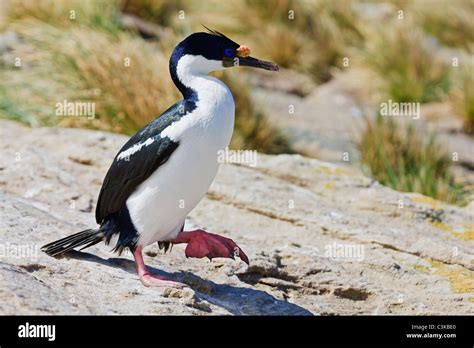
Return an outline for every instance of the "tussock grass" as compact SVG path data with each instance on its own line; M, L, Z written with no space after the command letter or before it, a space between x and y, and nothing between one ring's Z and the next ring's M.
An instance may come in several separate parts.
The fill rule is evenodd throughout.
M26 67L8 72L12 79L5 81L5 87L11 93L3 100L9 100L30 119L35 119L47 124L58 123L62 125L104 129L130 134L157 116L179 97L168 75L163 73L168 71L168 63L162 52L156 47L126 33L121 33L117 36L83 27L75 27L65 30L34 20L29 20L28 24L23 23L16 29L26 43L19 45L25 50L29 50L33 54L24 56ZM97 120L75 117L58 118L54 116L54 105L66 99L72 101L87 101L95 103ZM31 97L45 84L50 92L42 93L42 97L33 103L39 107L34 111L29 110L25 102L16 98L14 94L19 91ZM42 55L42 59L33 59L37 49ZM126 59L130 60L130 66L126 66ZM29 81L27 86L22 81Z
M206 23L212 27L227 33L240 42L249 46L255 56L273 61L282 67L296 70L310 75L318 82L323 82L331 79L331 67L342 66L342 57L347 55L348 47L360 44L362 39L359 19L352 7L353 3L347 0L332 1L328 0L313 0L309 1L291 0L268 1L262 0L241 0L237 1L220 1L188 2L189 21L193 30L201 30L200 23Z
M460 187L454 184L453 177L450 171L451 161L448 155L437 142L433 135L425 143L413 127L409 126L405 129L393 120L378 116L375 121L366 120L366 131L361 137L360 146L362 162L369 168L371 173L381 184L386 185L400 191L413 192L418 192L431 197L453 203L458 202L461 198Z
M43 0L39 1L13 0L7 8L8 29L16 32L22 38L11 53L3 57L0 68L5 79L0 86L0 117L15 119L32 126L52 125L93 128L128 134L132 134L157 116L181 97L171 80L168 70L168 61L171 51L182 35L176 35L174 42L146 42L134 33L123 31L118 22L121 5L127 11L163 25L171 25L178 16L178 11L190 5L184 0L175 2L139 0L120 1L90 0ZM254 148L263 152L291 152L286 140L277 129L269 126L264 116L253 104L248 91L236 77L225 77L236 99L237 110L235 135L232 144L236 147ZM90 120L85 117L55 117L55 105L64 101L73 102L95 102L96 119ZM22 68L13 66L13 57L22 57ZM70 10L75 10L75 21L69 18Z
M417 15L421 17L421 24L425 32L435 37L443 44L447 46L461 48L473 52L474 44L474 2L470 0L452 0L448 2L443 1L422 0L424 1L415 1L412 5Z
M253 0L226 1L208 0L201 2L186 0L173 1L161 0L10 0L6 23L21 35L21 41L0 68L4 78L0 87L0 115L20 120L31 125L56 124L104 129L131 134L155 117L180 97L168 75L168 58L174 44L192 31L203 30L201 23L225 32L238 41L251 47L255 56L274 61L281 66L308 74L319 82L330 80L332 67L341 66L342 58L356 53L382 79L386 96L396 102L427 102L442 99L448 92L452 105L466 118L466 128L472 132L472 73L464 67L452 76L453 87L450 93L450 71L456 71L439 60L424 44L425 32L435 35L442 42L451 46L469 49L473 31L469 19L472 2L460 0L450 6L436 2L430 7L426 1L419 4L402 1L390 1L405 10L406 19L373 26L361 21L351 0L283 0L275 1ZM234 147L254 148L268 153L291 152L287 141L276 128L271 125L250 98L244 70L222 75L234 94L237 108L235 137L232 142ZM170 26L177 35L172 42L146 42L135 34L124 31L117 22L121 9L163 26ZM55 103L65 99L72 101L92 101L96 103L97 119L91 121L84 118L60 118L52 116ZM22 56L23 68L12 67L10 57ZM178 20L179 10L185 10L185 20ZM124 58L130 58L131 67L124 66ZM70 9L75 11L75 20L69 19ZM408 17L417 14L416 22ZM352 51L353 46L359 47L359 51Z
M397 102L427 102L439 100L445 96L450 87L449 68L447 64L438 58L426 46L423 33L408 18L391 24L386 24L382 30L369 30L363 54L367 65L376 72L384 82L386 96Z
M474 63L471 55L467 55L461 59L459 67L452 69L454 70L452 75L453 79L453 85L449 95L449 99L455 110L459 114L465 119L465 129L467 133L474 135Z
M253 36L257 47L262 56L269 57L282 66L310 74L317 82L323 82L331 79L331 67L342 67L342 58L348 54L347 47L360 44L362 37L359 19L352 7L353 3L349 1L338 1L318 0L305 2L288 0L278 2L278 7L272 2L246 0L246 6L240 9L242 19L252 16L250 12L255 12L259 22L254 24L255 32ZM293 13L294 19L289 18Z
M132 14L149 21L162 26L171 26L175 25L181 10L182 11L186 11L188 6L188 1L184 0L172 0L174 1L166 0L123 0L122 5L122 10L123 12Z
M174 44L180 40L177 36L173 42L147 42L132 33L120 31L113 32L83 25L57 26L26 15L9 26L22 38L7 59L7 64L0 66L5 79L0 87L0 116L21 121L32 126L51 125L92 128L132 134L156 117L173 103L182 98L169 77L168 60ZM235 136L232 142L234 147L251 148L270 153L291 152L287 141L275 127L270 127L264 115L254 106L247 89L238 76L226 79L235 97L237 107ZM86 117L55 117L55 105L64 101L72 102L94 102L96 118L91 120ZM22 57L22 68L13 66L13 57Z
M46 23L61 27L75 25L83 25L92 28L116 32L120 29L118 20L120 5L122 0L9 0L6 10L7 18L10 23L23 19L30 19L34 18Z

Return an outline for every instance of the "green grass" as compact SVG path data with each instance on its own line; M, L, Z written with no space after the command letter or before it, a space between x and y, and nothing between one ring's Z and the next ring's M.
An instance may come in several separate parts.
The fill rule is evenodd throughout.
M450 101L457 113L464 118L465 129L467 133L474 135L474 63L471 55L466 55L460 59L459 67L453 68L453 72L452 76L453 82L453 86L449 96Z
M378 115L374 122L367 119L365 132L361 137L360 148L362 162L369 168L372 175L382 184L393 188L399 191L412 192L418 192L431 197L453 203L459 202L461 198L461 188L455 184L450 169L452 163L450 157L436 141L435 137L431 136L428 141L423 141L414 128L409 126L405 129L394 121Z

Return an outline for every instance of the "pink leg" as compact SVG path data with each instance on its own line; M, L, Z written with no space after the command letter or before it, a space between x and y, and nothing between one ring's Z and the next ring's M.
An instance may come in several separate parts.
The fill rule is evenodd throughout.
M151 287L149 286L156 287L166 287L181 288L187 286L181 283L172 281L166 278L167 277L162 277L150 274L147 270L142 255L142 247L137 246L133 254L137 268L137 272L142 283L146 286Z
M207 257L211 259L215 257L222 257L235 259L235 256L239 256L245 263L249 264L249 260L247 256L233 240L201 230L193 230L195 231L180 232L175 239L168 241L174 244L187 243L187 246L185 252L186 257L194 257L198 258Z

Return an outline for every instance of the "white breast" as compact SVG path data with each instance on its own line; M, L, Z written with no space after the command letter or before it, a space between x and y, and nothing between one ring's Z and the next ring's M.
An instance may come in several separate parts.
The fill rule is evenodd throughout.
M140 235L138 245L145 246L155 242L174 238L179 231L190 211L196 206L206 193L218 170L217 151L223 149L229 144L233 132L235 107L231 92L221 81L212 77L202 76L196 76L187 83L193 86L198 95L197 107L190 113L164 130L162 136L166 136L179 143L178 147L167 162L161 166L145 181L138 188L127 200L127 204L133 224Z

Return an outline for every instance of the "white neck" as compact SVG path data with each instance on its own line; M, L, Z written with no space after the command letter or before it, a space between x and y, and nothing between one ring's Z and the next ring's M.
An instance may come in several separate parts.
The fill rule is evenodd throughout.
M206 75L212 71L223 69L221 62L208 60L201 56L186 55L180 58L176 68L176 74L181 83L186 87L195 91L197 95L196 109L184 117L182 121L178 122L175 127L166 130L163 134L168 136L172 139L180 139L184 133L190 131L197 134L208 134L210 139L214 139L217 144L227 146L230 140L233 130L235 107L233 97L229 89L223 82L216 78Z
M194 90L198 95L198 100L203 102L198 104L202 107L212 107L222 101L229 101L229 97L231 99L233 108L233 100L231 92L223 82L216 78L206 75L210 72L225 69L220 61L209 60L201 56L186 55L181 57L177 65L176 72L178 78L183 85Z
M179 79L184 84L188 76L205 75L211 72L224 69L222 62L214 60L209 60L201 56L185 55L180 58L176 67L176 72Z

